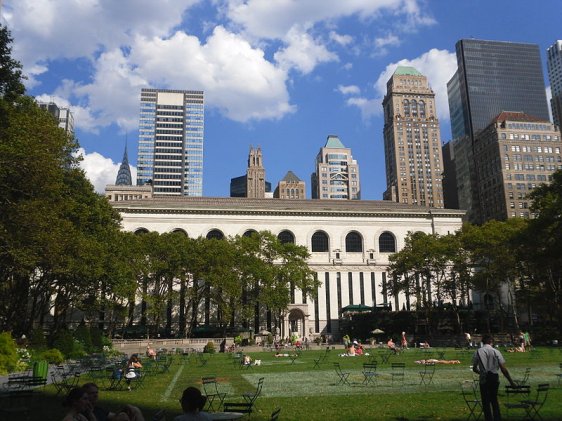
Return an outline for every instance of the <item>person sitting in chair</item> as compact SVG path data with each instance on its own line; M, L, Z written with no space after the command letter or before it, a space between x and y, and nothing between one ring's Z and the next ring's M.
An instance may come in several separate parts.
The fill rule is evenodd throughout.
M184 413L181 415L174 418L174 421L207 421L212 419L207 412L203 411L207 398L201 394L200 390L194 387L188 387L183 392L180 402Z
M388 343L387 341L387 346L390 350L396 354L398 351L396 347L396 345L392 338L389 338Z

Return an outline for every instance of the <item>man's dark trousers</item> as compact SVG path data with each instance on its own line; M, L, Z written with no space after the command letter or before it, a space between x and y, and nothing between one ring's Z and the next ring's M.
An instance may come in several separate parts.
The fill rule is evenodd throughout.
M497 397L499 386L499 374L487 373L486 379L485 383L480 382L480 390L485 421L500 421L501 419L500 409Z

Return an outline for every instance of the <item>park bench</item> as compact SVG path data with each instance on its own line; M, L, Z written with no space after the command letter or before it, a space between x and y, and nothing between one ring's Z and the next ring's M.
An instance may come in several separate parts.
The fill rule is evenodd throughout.
M37 376L29 375L18 375L14 376L9 376L8 381L5 383L4 388L10 390L22 390L33 389L33 388L46 385L47 381L46 377Z

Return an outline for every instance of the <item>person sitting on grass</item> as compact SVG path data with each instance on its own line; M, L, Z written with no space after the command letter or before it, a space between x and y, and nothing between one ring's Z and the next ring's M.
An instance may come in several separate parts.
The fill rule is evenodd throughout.
M201 394L200 390L194 387L189 387L184 390L180 401L183 412L183 414L174 418L174 421L207 421L212 419L207 412L203 411L207 398Z
M246 353L243 357L242 361L242 365L247 366L251 365L252 361L251 357L248 355Z

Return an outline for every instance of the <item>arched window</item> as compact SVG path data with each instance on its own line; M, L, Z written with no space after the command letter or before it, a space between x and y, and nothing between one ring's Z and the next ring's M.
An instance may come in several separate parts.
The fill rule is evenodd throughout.
M138 229L134 231L134 234L138 235L143 234L145 234L149 232L148 229L144 228L138 228Z
M379 252L384 253L392 253L396 252L396 243L395 238L393 234L389 232L383 232L379 237Z
M180 228L177 228L172 230L172 233L176 233L183 234L183 235L188 236L187 232L184 230Z
M345 241L346 247L346 252L362 252L363 248L362 243L362 238L360 234L357 232L353 231L347 234Z
M221 240L224 238L224 234L219 230L218 229L214 229L210 231L209 231L207 235L206 236L207 239L214 239Z
M311 241L312 248L312 252L328 252L329 250L329 240L328 236L325 232L321 231L318 231L313 234Z
M403 102L404 114L406 116L410 116L410 104L408 100L406 98Z
M419 108L419 114L421 118L425 118L426 116L425 102L422 100L420 100L418 104Z
M411 108L412 116L417 117L418 113L418 105L416 100L412 100L411 103Z
M289 230L284 230L278 234L278 238L281 243L284 244L289 243L294 244L295 242L295 238L292 232L288 231Z
M257 231L256 231L252 229L251 229L244 232L243 237L250 237L255 234L257 234Z

